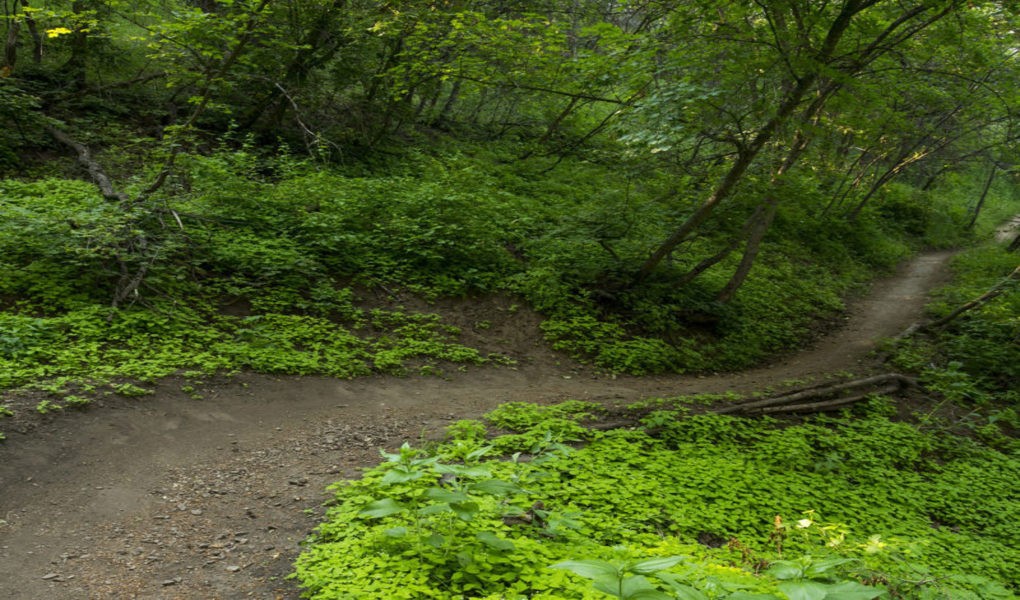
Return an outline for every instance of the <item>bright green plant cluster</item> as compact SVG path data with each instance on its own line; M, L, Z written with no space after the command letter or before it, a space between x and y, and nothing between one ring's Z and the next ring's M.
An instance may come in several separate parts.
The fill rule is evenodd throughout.
M412 359L478 364L489 360L476 351L455 343L453 332L434 315L394 313L386 327L375 327L372 334L362 334L357 325L347 326L319 316L271 314L242 317L211 315L202 323L198 313L179 307L176 314L165 316L142 310L111 312L99 308L78 310L49 318L1 314L0 318L7 325L6 352L0 355L0 388L14 388L31 384L55 392L89 383L105 383L120 377L148 381L185 369L208 373L248 369L264 372L290 374L322 373L340 377L351 377L376 371L401 372ZM127 382L111 384L113 392L132 397L150 392L136 385Z
M297 561L295 574L308 597L421 598L636 598L727 599L1013 598L1010 587L1020 576L1014 557L1019 550L1014 532L1020 506L1012 492L1020 469L1017 459L965 438L933 434L870 412L851 418L820 418L784 428L772 421L660 411L651 418L655 437L642 430L576 431L577 424L597 412L587 403L573 402L561 406L503 405L492 414L490 424L514 432L487 439L484 423L464 420L451 427L449 439L429 452L405 446L359 480L335 485L336 501Z

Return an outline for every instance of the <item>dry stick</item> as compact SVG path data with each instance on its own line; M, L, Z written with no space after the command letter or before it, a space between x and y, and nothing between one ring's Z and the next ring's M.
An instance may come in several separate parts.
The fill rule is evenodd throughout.
M916 385L916 380L894 372L865 378L830 386L816 387L758 401L725 407L714 412L718 414L726 414L751 411L774 406L789 405L799 400L810 398L816 398L851 389L894 381L898 386L911 386Z

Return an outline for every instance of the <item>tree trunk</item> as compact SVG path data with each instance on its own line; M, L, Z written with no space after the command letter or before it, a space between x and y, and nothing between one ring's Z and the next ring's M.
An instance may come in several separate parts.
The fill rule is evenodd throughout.
M839 395L844 392L865 388L877 388L872 393L888 393L902 387L916 386L917 382L912 378L896 373L887 373L835 384L823 384L795 390L768 398L735 404L713 411L718 414L760 414L770 412L802 412L811 405L804 404L804 400L819 400ZM838 398L826 401L820 408L827 408L863 399L871 394L860 394L849 398Z
M971 219L967 226L968 231L974 228L992 184L996 173L997 165L993 162L980 196L973 211Z
M779 197L778 190L785 175L796 163L810 144L812 137L801 128L797 133L789 152L772 177L770 184L772 188L771 194L759 209L749 231L748 238L740 264L731 278L717 296L716 301L725 304L730 302L749 274L759 252L761 243L772 223L778 209ZM833 81L822 87L813 102L805 112L805 117L809 120L812 127L817 127L819 118L828 98L842 87L840 83Z
M754 225L759 219L762 211L762 207L758 207L742 228L740 233L734 236L728 244L717 253L703 260L678 279L676 283L678 287L688 284L710 268L723 260L733 252L750 233Z
M42 37L39 32L37 23L33 16L32 12L23 12L23 19L33 43L32 59L35 64L41 63L43 55L43 44ZM28 0L21 0L20 5L25 8L29 7ZM16 10L18 2L16 0L14 4ZM13 63L11 67L13 70Z
M82 22L76 22L70 36L70 45L71 55L66 66L76 90L83 91L87 88L87 70L89 46L87 29ZM72 11L80 19L87 10L86 5L80 0L72 3Z
M462 82L458 79L453 82L450 92L439 113L433 121L434 124L438 123L442 123L448 120L451 112L459 97Z
M271 107L276 107L270 120L270 126L275 128L282 122L286 107L283 90L304 82L313 70L325 64L336 54L343 44L344 39L336 33L333 18L338 11L344 8L343 0L334 0L316 19L305 36L297 44L300 49L286 66L283 77L284 87L276 82L266 91L265 95L254 103L239 120L241 129L246 130L254 126Z
M639 268L636 277L637 283L645 280L654 270L678 245L684 241L701 225L705 222L720 203L730 196L741 179L745 171L757 155L757 151L744 150L740 153L737 160L722 181L705 202L672 234L659 246ZM770 132L767 137L772 137Z
M574 110L580 99L575 96L568 103L564 108L547 126L546 130L543 134L535 143L536 147L548 141L555 133L561 124ZM534 149L530 149L520 156L519 160L524 160L531 157L534 153Z
M4 55L5 59L4 67L8 76L13 72L16 66L17 58L17 46L21 23L13 19L9 21L9 26Z
M130 203L129 197L124 193L117 190L101 166L92 157L90 149L63 131L52 126L46 126L47 131L54 139L74 150L78 163L88 172L90 177L99 189L104 198L111 201L117 202L124 206Z
M732 195L747 169L754 161L765 145L773 139L783 125L790 119L805 96L820 76L820 67L815 67L811 72L796 78L795 84L791 87L773 115L757 132L750 143L739 149L738 157L724 177L707 199L678 229L659 245L639 268L635 278L637 283L647 278L664 258L706 221L720 204ZM865 1L848 1L830 26L822 47L813 58L817 63L824 64L829 62L839 42L849 27L854 16L872 4Z
M765 207L752 228L746 244L743 256L735 272L716 298L717 302L725 304L730 302L749 274L760 249L761 243L773 221L778 207L778 198L773 195L766 202Z

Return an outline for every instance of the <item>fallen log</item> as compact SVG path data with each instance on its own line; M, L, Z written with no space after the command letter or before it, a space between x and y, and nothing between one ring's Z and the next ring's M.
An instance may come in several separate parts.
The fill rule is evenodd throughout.
M761 414L791 413L824 412L836 408L840 408L857 402L866 399L870 396L877 394L886 394L898 391L900 388L900 384L892 384L877 389L867 393L854 396L838 398L831 400L811 403L788 405L772 406L760 410Z
M1006 277L980 296L962 305L947 315L926 325L921 326L919 329L923 331L926 330L939 329L944 327L964 313L979 307L1008 291L1011 286L1017 282L1020 282L1020 266L1018 266Z
M709 409L708 413L721 414L752 415L824 412L856 403L876 394L890 394L905 388L920 387L919 383L914 378L897 373L887 373L839 383L824 383L788 391L768 398L752 400L715 409ZM583 424L589 429L601 431L638 427L642 418L650 411L629 416L611 415L610 420L589 422ZM661 430L661 427L645 428L649 434L654 435ZM840 392L856 391L861 392L850 396L839 396ZM874 388L866 391L861 390L869 387Z
M797 405L799 401L825 398L846 391L871 386L885 384L882 389L890 388L894 391L902 387L916 386L917 382L912 378L896 373L888 373L836 384L825 384L796 390L764 399L732 405L713 411L718 414L762 413L769 412L784 412L779 410L764 410L776 407L782 407L786 408Z

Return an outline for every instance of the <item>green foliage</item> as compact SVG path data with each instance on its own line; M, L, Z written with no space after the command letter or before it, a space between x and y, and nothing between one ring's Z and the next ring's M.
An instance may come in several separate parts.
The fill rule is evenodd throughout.
M59 405L48 399L44 399L37 403L35 408L36 412L41 415L45 415L54 412L62 410L64 408Z
M674 597L657 589L645 576L659 574L680 562L684 557L677 556L638 561L631 561L620 564L599 560L566 561L550 566L555 569L565 569L593 581L593 587L597 590L623 600L645 599L650 600L668 600ZM686 586L686 591L694 589Z
M111 384L111 388L118 394L129 397L138 397L152 394L154 390L143 388L131 383L120 383L116 384Z
M67 395L62 400L65 406L72 408L81 409L87 408L92 402L91 398L75 395Z
M605 592L619 598L743 599L755 598L1012 597L1009 588L1020 574L1010 557L1018 551L1013 530L1020 506L1011 491L1020 472L1016 459L964 438L928 432L878 416L836 419L822 418L784 427L770 421L706 415L691 417L661 412L654 419L658 438L641 431L588 432L581 448L547 445L526 460L491 458L508 437L543 434L587 416L592 406L574 401L550 408L519 403L501 406L486 419L515 433L486 440L479 422L458 422L432 454L405 446L360 480L335 484L336 501L298 559L295 574L310 599L360 594L366 597L475 597L594 598Z
M264 197L265 187L245 179L251 167L236 155L218 154L207 159L191 159L194 198L181 206L186 229L161 242L168 261L155 264L148 273L143 304L117 310L106 308L118 277L122 230L130 221L84 183L50 179L32 183L4 180L0 202L1 298L13 300L0 314L0 390L32 385L62 390L69 383L125 378L150 381L182 369L206 373L251 369L263 372L351 377L375 371L404 372L408 363L425 360L478 364L489 359L455 342L458 331L442 323L437 315L360 308L354 291L337 280L358 270L369 280L412 283L411 267L375 269L367 262L350 263L349 269L331 273L333 257L344 254L343 248L300 243L315 215L305 211L306 202L317 202L314 193L342 183L336 177L308 187L308 198L295 200L296 187L284 186ZM422 292L464 290L464 280L421 278ZM128 381L114 385L116 392L135 396L141 391ZM457 228L446 233L458 244L471 237ZM278 237L273 231L282 224L295 229L294 236ZM369 234L394 245L393 230ZM224 314L223 305L243 305L242 314ZM360 222L373 231L379 223L370 218ZM396 212L380 209L379 219ZM289 186L306 185L309 181L291 181ZM369 196L358 197L368 207ZM354 215L345 208L336 214ZM370 189L383 192L384 184Z
M244 306L244 317L265 318L255 334L262 340L223 358L182 353L174 366L156 340L149 366L124 369L151 375L176 367L354 375L373 369L401 373L414 356L473 362L481 359L422 335L405 336L405 347L365 348L310 321L286 322L289 317L321 318L355 331L362 323L352 289L409 291L427 299L495 292L517 294L547 317L545 334L556 347L612 372L655 373L740 368L803 340L816 320L834 315L845 292L922 244L947 247L970 239L965 227L992 162L999 171L984 211L1002 216L1015 187L1004 166L1016 161L1009 142L1016 78L1010 42L1017 14L993 2L956 3L928 19L895 3L839 12L830 3L637 3L621 13L587 1L551 9L540 2L352 5L313 1L299 7L234 0L218 2L13 6L7 16L9 62L0 76L0 171L36 181L0 181L0 302L6 319L0 332L0 357L58 366L39 341L69 342L54 320L106 306L138 274L142 283L114 305L168 315L185 346L214 338L199 325L218 319L222 304ZM717 299L739 264L741 248L681 286L689 270L747 236L746 222L769 197L780 206L749 277L732 300ZM57 161L45 127L55 123L86 144L131 203L102 198L87 184L66 179L83 175L68 155ZM709 217L647 277L634 277L650 254L712 194L727 189ZM333 356L293 356L306 343L267 329L291 327L317 331L319 344L338 344ZM911 29L913 35L886 39L888 24ZM16 364L8 381L39 378ZM222 337L244 327L222 320L215 328ZM32 56L40 30L46 34L46 53Z
M418 359L476 363L487 358L453 343L456 336L430 317L407 315L408 322L375 324L376 317L360 307L364 286L409 291L425 298L495 292L516 294L546 315L541 330L554 347L611 372L675 373L747 366L804 338L817 318L841 311L841 296L876 270L890 267L908 252L907 239L929 221L893 226L891 220L929 218L959 205L948 201L918 209L924 195L896 187L885 201L855 222L813 216L820 194L812 176L792 178L782 188L787 195L755 268L734 301L723 306L713 299L735 266L736 254L684 287L674 281L736 233L744 206L728 208L717 228L702 235L642 284L606 297L603 287L635 266L653 241L666 234L673 209L660 195L671 182L667 173L592 157L566 158L550 173L538 162L513 160L521 145L452 143L448 149L407 154L384 175L350 175L316 167L283 152L265 153L243 138L206 156L184 155L172 214L158 201L124 213L86 184L53 178L32 182L4 180L0 205L0 297L8 299L0 316L0 360L8 361L0 386L11 388L44 378L91 371L100 379L118 376L150 379L185 368L208 372L247 369L278 373L320 373L348 377L375 371L402 373ZM145 252L126 263L129 269L151 264L134 304L113 314L106 307L122 277L126 233L154 229ZM116 325L116 334L99 331L102 318ZM990 341L981 352L1001 364ZM87 355L90 369L74 366Z

